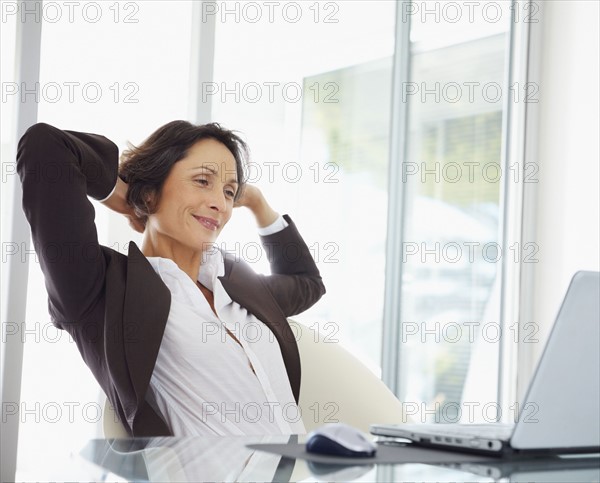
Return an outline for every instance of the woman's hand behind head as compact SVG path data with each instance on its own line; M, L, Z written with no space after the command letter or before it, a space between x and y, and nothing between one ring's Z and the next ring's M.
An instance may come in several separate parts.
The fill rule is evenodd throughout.
M238 207L243 206L251 209L256 206L260 204L260 202L264 200L264 197L260 189L253 185L247 184L243 187L243 192L240 198L234 203L234 207Z
M123 181L120 177L117 177L117 184L115 190L109 198L101 202L103 204L112 210L120 214L124 215L127 219L130 227L139 233L143 233L145 229L143 222L135 213L133 207L127 203L127 196L128 184Z
M255 217L259 227L266 227L273 223L279 216L279 214L273 210L266 200L260 189L253 185L245 184L244 191L241 196L234 205L234 207L245 206L251 210Z

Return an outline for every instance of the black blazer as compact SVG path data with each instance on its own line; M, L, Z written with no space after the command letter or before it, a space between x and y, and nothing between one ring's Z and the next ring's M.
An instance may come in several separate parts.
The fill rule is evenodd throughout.
M22 184L24 212L31 227L34 248L39 258L48 294L48 309L54 326L69 331L83 358L111 402L119 418L131 436L166 436L172 435L155 404L149 385L169 313L171 297L170 291L133 241L129 243L128 256L99 244L94 220L95 212L88 196L98 200L104 199L114 187L118 170L118 148L112 141L100 135L59 129L39 122L28 129L18 143L17 170ZM272 275L258 275L244 262L225 253L225 275L219 279L230 297L263 322L273 333L279 344L294 396L298 403L300 388L300 360L296 341L286 319L311 307L326 292L321 277L307 247L290 217L283 215L290 225L278 233L260 238L269 256Z

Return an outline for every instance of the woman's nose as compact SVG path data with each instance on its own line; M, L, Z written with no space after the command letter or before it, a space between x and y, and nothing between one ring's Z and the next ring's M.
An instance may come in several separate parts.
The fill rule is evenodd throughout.
M226 207L226 201L225 194L220 190L216 189L211 191L209 203L211 208L217 211L224 211Z

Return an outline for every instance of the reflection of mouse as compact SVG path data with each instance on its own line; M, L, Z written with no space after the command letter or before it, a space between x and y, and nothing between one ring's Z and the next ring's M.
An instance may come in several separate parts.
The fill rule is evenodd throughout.
M376 445L367 439L366 435L359 430L343 423L336 423L323 426L312 432L308 436L306 444L306 452L325 454L341 456L358 457L370 457L374 455L377 449Z
M325 480L331 482L343 482L354 481L366 475L375 468L375 464L356 464L350 459L348 464L339 464L321 463L313 461L308 461L308 467L311 473L316 479L321 481ZM374 481L368 479L365 481Z

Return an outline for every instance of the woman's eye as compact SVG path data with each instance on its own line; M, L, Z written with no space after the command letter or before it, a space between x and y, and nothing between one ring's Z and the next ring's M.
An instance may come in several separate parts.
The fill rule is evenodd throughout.
M197 179L196 181L202 185L204 185L204 186L208 184L208 180L204 179Z
M234 198L235 194L236 193L231 190L226 190L227 197L228 196L232 198Z

